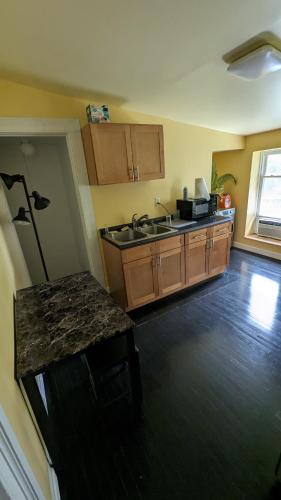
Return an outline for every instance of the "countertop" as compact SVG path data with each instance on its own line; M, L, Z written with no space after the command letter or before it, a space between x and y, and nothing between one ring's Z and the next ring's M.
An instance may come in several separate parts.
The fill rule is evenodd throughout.
M225 217L213 215L213 216L204 217L196 221L196 224L190 226L190 225L185 228L177 229L173 232L159 235L148 238L141 239L130 242L124 243L121 246L112 239L106 237L105 230L104 228L100 230L101 237L113 245L117 247L121 250L141 245L147 244L163 239L175 236L179 234L183 234L195 231L202 228L209 227L219 224L232 221L232 217ZM123 228L132 225L128 224L122 225L109 227L109 231L119 231ZM158 224L165 221L165 217L161 218L151 219L147 222L154 222Z
M100 341L124 332L134 327L134 323L124 311L118 306L107 292L89 272L82 272L56 280L37 285L17 291L15 310L16 338L16 377L20 378L30 373L38 373L51 364L82 351Z

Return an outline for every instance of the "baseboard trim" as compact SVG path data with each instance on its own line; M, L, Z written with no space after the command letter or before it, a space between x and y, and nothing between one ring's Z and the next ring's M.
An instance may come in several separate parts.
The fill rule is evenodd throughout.
M233 241L233 247L250 252L250 253L254 253L277 260L281 260L281 254L276 252L271 251L261 248Z
M49 477L50 487L52 498L52 500L61 500L60 492L59 487L57 476L53 468L49 466Z

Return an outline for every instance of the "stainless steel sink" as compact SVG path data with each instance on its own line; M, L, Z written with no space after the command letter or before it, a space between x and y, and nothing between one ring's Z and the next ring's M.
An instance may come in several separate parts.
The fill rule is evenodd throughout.
M119 244L126 243L141 239L145 239L149 236L141 231L133 230L134 229L129 229L127 230L116 232L109 232L107 236L106 235L107 238L115 241Z
M175 232L176 230L172 228L154 224L154 225L142 228L142 232L145 233L150 236L155 236L172 232Z
M177 232L177 230L172 228L158 225L154 225L150 226L144 227L138 230L132 229L130 228L126 230L120 231L114 231L110 232L103 237L110 241L114 241L117 245L121 246L127 243L142 240L148 240L159 235L163 235L165 234Z

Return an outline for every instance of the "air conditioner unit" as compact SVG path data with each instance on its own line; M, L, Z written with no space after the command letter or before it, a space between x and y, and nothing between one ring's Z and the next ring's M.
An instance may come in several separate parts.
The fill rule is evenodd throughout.
M281 239L281 221L267 220L263 219L259 219L258 221L257 228L258 235L270 238L279 239Z

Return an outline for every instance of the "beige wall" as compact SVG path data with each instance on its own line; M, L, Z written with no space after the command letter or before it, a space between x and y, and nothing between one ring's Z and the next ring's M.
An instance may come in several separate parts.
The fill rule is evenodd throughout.
M170 209L174 210L176 197L181 195L182 188L186 185L192 191L195 177L204 176L210 185L212 152L240 148L244 147L244 139L239 136L206 129L147 115L126 111L108 102L112 121L163 124L166 167L166 178L162 180L123 185L92 187L93 201L96 214L97 226L111 225L128 221L133 212L143 213L147 212L151 216L164 214L161 210L153 205L155 195L160 196L162 202L167 204ZM1 309L0 324L1 353L5 352L0 368L0 377L1 385L0 402L3 406L31 465L47 497L49 495L46 463L13 376L13 346L12 296L16 287L22 286L21 280L17 280L17 274L1 231L0 236L0 264L1 282L0 305ZM81 125L86 123L85 108L89 100L74 98L26 86L5 80L0 80L0 117L38 117L79 118Z
M165 213L159 208L154 206L154 195L160 196L162 202L167 204L170 209L175 209L175 198L181 195L182 189L186 184L192 191L195 177L204 176L210 185L212 151L234 150L244 147L244 138L236 135L211 130L134 112L129 112L109 103L111 120L115 122L142 123L151 123L164 124L164 140L166 171L165 179L139 183L107 186L98 186L92 188L97 227L126 222L134 212L143 213L147 212L150 216L161 215ZM73 98L52 93L0 79L0 116L18 116L79 118L82 125L86 123L85 107L90 101L83 99Z
M275 252L281 254L281 250L280 246L245 238L245 231L247 220L247 211L249 190L253 153L258 151L281 147L281 129L252 135L246 137L246 146L244 150L223 152L214 154L214 159L216 163L219 174L230 172L236 176L238 181L236 186L230 183L225 184L225 188L232 194L233 204L237 209L236 226L234 240L240 243L259 249L263 249L270 252Z
M44 494L47 500L51 498L49 484L47 463L44 454L18 386L14 378L14 335L13 312L13 297L16 289L30 284L29 277L18 242L14 227L10 222L11 219L3 192L3 190L0 185L0 351L1 355L0 370L0 404L4 411L31 466Z

